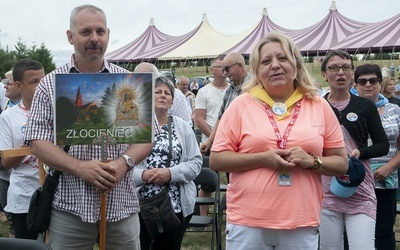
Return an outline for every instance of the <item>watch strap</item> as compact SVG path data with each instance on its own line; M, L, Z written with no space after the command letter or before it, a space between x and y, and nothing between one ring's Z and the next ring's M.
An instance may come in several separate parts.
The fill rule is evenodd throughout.
M309 167L306 169L311 170L316 170L320 168L321 168L322 164L320 159L312 153L307 153L312 156L314 160L314 163L312 167Z

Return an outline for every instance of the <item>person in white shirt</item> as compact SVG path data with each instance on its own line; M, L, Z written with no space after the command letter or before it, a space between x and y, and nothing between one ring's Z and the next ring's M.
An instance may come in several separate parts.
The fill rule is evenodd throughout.
M202 131L202 137L201 141L203 142L207 140L218 118L218 114L220 107L222 103L222 99L228 86L228 84L226 80L226 76L222 73L223 61L223 57L217 57L211 61L210 69L213 75L214 80L209 84L200 89L196 97L195 102L195 119L197 127ZM205 155L209 155L209 151L208 154Z
M12 70L9 71L5 73L5 74L7 81L6 80L4 84L5 92L5 96L7 99L4 104L4 108L3 111L8 108L12 107L20 102L22 97L21 91L16 87L13 77Z
M27 59L23 59L16 63L13 69L14 86L22 93L22 101L18 104L5 110L0 117L0 150L24 147L23 142L26 127L31 104L36 87L44 75L44 70L42 65L38 61ZM33 155L27 156L2 158L2 163L5 169L12 169L10 176L10 183L7 195L7 204L4 210L10 213L15 232L15 238L37 239L38 233L28 231L26 224L26 219L31 197L33 193L39 186L39 178L37 157Z
M5 84L4 86L3 81L0 81L0 115L1 113L4 109L5 109L7 101L8 101L8 99L5 94L6 93ZM6 78L5 80L7 81Z
M226 77L222 71L223 63L223 57L217 57L211 61L210 69L215 79L209 84L200 89L196 96L195 105L195 119L197 127L201 130L202 134L202 138L201 142L205 142L210 135L215 124L218 119L218 115L222 102L223 97L228 86L226 79ZM199 197L211 197L211 193L215 191L215 188L208 187L203 185L199 191ZM206 216L208 212L208 205L201 205L200 208L200 215ZM207 157L210 153L209 150L205 154Z
M382 77L390 77L390 69L386 66L388 65L384 65L384 67L382 69Z
M192 116L195 106L195 96L192 92L188 90L189 78L183 75L181 76L180 76L178 81L177 86L181 93L185 96L186 100L187 108L192 117L192 121L194 120L194 116Z
M195 77L190 85L190 89L192 93L196 96L198 92L199 88L199 84L197 82Z

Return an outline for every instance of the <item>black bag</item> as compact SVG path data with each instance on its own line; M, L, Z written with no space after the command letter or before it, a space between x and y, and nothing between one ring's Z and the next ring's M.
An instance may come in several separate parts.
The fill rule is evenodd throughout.
M45 179L42 186L36 189L31 198L31 199L28 211L26 223L28 231L39 233L43 233L48 229L50 221L52 205L54 194L59 182L59 177L63 172L55 170L52 176L48 174ZM70 146L68 145L63 148L66 153L68 153Z
M47 175L43 184L43 186L36 189L31 198L26 222L28 231L39 233L45 232L48 228L50 221L51 214L52 204L54 193L58 185L60 172L56 171L53 176Z
M174 212L173 207L172 209L170 198L168 193L169 191L169 184L167 183L162 191L154 196L148 199L139 199L140 211L141 216L147 229L149 235L154 238L155 236L173 229L179 226L181 222ZM170 165L172 149L171 122L172 117L170 116L168 119L169 145L169 151L167 161L167 169Z
M181 222L174 212L173 208L172 208L167 186L166 186L163 191L148 199L139 199L140 209L141 216L146 226L148 234L153 238L158 235L173 229L179 226Z

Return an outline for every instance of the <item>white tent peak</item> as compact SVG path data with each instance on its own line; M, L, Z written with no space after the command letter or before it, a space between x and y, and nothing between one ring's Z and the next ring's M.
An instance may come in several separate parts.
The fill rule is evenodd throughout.
M264 16L268 16L268 12L267 8L263 8L263 14L262 15Z
M155 18L150 18L149 26L155 26L154 19Z
M203 13L202 20L202 22L208 22L206 13Z
M329 10L331 10L332 11L337 10L336 3L336 1L332 1L331 6Z

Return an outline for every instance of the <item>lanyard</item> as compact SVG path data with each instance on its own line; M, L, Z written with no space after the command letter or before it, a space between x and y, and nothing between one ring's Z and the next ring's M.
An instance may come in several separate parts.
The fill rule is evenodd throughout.
M280 149L284 149L286 145L287 139L290 133L291 129L292 129L300 111L301 105L300 100L296 102L295 107L294 113L282 137L280 133L279 129L273 116L273 114L270 107L264 102L262 103L269 119L274 130L275 131L277 146Z

